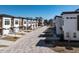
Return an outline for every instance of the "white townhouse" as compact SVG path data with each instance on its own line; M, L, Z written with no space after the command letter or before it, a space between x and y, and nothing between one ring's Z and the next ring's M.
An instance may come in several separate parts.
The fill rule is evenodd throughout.
M31 28L33 31L34 27L34 22L32 18L31 20Z
M32 25L32 21L29 19L27 19L27 30L32 29L31 27Z
M33 30L37 28L37 22L34 18L32 21L32 28Z
M27 23L26 18L22 17L19 17L20 21L19 19L19 29L20 31L28 29L27 28Z
M35 25L35 29L38 28L38 20L35 19L34 21Z
M39 21L37 17L35 17L34 20L35 24L35 28L38 28L38 25Z
M53 21L55 26L56 26L56 31L57 35L60 35L61 34L61 30L60 27L61 29L64 23L64 21L63 21L61 16L55 16Z
M0 34L3 35L13 34L14 33L19 32L19 25L20 27L19 22L20 18L18 17L13 16L5 14L0 14Z
M38 28L38 20L36 19L34 20L35 24L35 29Z
M67 40L79 40L79 10L75 10L77 11L70 11L62 12L62 14L61 14L63 18L64 22L63 31L64 29L64 39Z
M23 29L23 18L22 17L18 17L20 18L19 23L19 30L22 31Z
M11 21L13 16L5 14L0 14L0 34L2 35L6 35L10 33L11 27Z
M27 28L33 30L37 28L38 26L38 21L37 20L30 17L28 18L27 16Z
M28 25L27 20L26 18L23 18L23 26L24 26L23 30L27 30L27 23Z
M44 26L44 19L42 19L42 26Z
M13 25L12 23L15 34L17 32L19 32L19 25L20 27L19 22L20 18L18 17L14 17L13 19L15 20L11 22L15 23Z

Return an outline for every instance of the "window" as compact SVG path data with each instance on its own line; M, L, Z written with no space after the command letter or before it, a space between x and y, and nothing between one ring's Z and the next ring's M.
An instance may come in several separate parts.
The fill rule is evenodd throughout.
M76 33L74 31L73 36L75 39L76 37Z
M70 19L73 19L73 17L70 17Z
M5 25L9 25L10 24L10 20L9 19L5 19Z
M69 32L67 32L66 35L67 38L69 38Z
M16 19L15 24L18 24L18 20L17 21Z
M66 17L66 19L76 19L76 17Z
M76 19L76 17L73 17L73 19Z
M66 19L69 19L69 17L66 17Z
M76 17L70 17L70 19L76 19Z

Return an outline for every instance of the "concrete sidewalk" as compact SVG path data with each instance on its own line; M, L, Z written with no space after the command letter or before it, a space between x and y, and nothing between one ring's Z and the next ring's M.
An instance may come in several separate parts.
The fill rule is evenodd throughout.
M21 38L17 40L14 44L9 47L8 47L5 49L0 49L0 52L11 53L50 53L54 52L54 51L47 47L39 47L35 45L39 42L40 38L38 37L41 33L42 35L42 32L46 30L48 27L44 26L45 27L42 27L29 33L25 33L27 34L25 35Z
M1 40L0 41L0 45L8 45L6 46L13 44L14 42L13 41Z

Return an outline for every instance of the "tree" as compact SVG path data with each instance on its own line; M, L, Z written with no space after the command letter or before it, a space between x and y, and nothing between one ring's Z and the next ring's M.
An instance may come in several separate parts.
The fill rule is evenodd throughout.
M44 21L44 25L48 25L48 20L46 18Z
M36 18L38 21L38 26L42 26L42 22L43 18L41 17L36 17Z
M53 19L49 19L49 25L52 26L53 24Z

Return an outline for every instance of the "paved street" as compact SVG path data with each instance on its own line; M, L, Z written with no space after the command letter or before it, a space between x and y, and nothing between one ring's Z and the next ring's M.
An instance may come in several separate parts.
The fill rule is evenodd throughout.
M44 27L37 29L29 33L25 33L27 34L25 35L21 38L17 40L14 44L9 47L1 49L0 48L0 52L4 52L9 53L13 52L14 53L28 53L26 52L33 53L48 53L52 52L50 53L54 52L54 51L47 47L44 47L36 46L37 44L40 40L41 39L43 40L44 39L39 37L40 34L44 34L43 33L47 28L45 25Z

